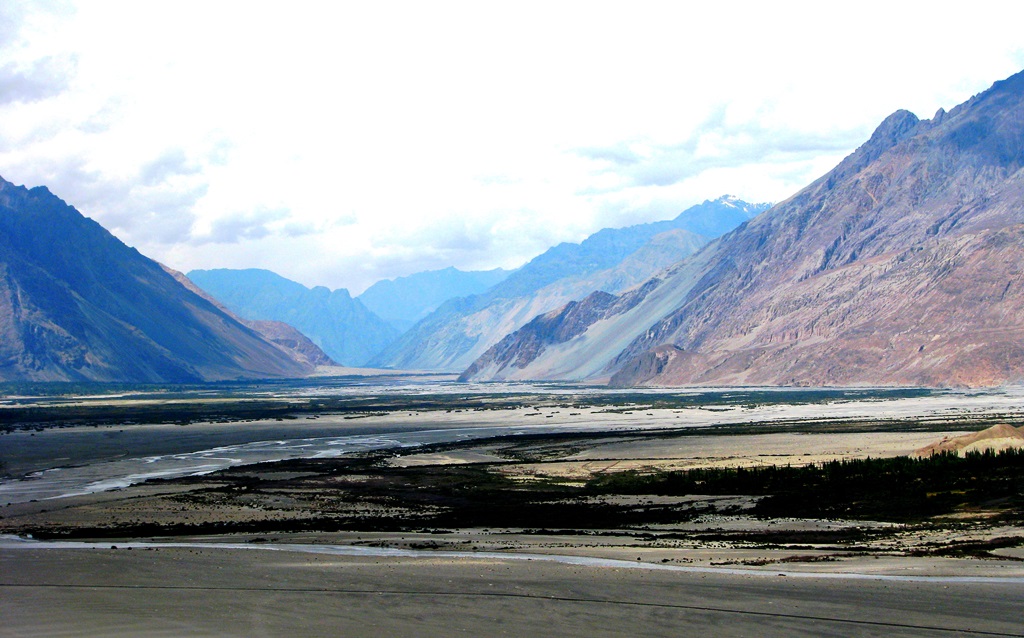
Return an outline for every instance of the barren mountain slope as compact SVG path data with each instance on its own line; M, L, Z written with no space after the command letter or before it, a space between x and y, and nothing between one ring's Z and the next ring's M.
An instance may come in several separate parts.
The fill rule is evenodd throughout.
M507 278L510 272L499 268L488 271L460 271L452 266L441 270L425 271L391 280L380 280L355 298L375 314L388 322L400 332L404 332L435 310L447 300L481 293Z
M171 382L305 375L312 367L294 361L289 355L182 286L158 264L125 245L100 226L41 187L28 190L0 179L0 376L1 380Z
M931 121L920 121L910 112L898 111L883 122L871 139L833 170L791 198L675 266L631 311L600 319L568 341L552 343L525 365L506 369L482 362L476 367L489 373L475 378L594 378L613 374L614 384L870 384L991 385L1024 379L1024 279L1020 271L1024 249L1024 74L1018 74Z

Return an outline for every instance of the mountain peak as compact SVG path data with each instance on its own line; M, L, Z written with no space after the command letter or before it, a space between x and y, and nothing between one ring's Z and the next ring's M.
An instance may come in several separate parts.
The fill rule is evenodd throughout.
M673 219L597 231L579 243L561 243L535 258L500 283L481 294L445 302L376 358L372 365L424 369L464 369L502 339L509 331L523 326L535 316L555 309L569 301L583 297L597 290L615 293L625 291L696 251L710 239L728 232L767 209L767 205L749 204L731 195L690 207Z
M914 113L901 108L885 118L873 133L871 137L861 148L874 158L913 134L920 120Z
M460 298L482 293L505 279L511 272L499 268L488 271L464 271L451 266L443 269L416 273L391 280L380 280L357 297L367 307L402 332L410 328L449 299Z
M716 205L727 206L748 213L751 218L771 207L771 203L763 202L748 202L737 196L730 194L725 194L714 200L705 200L704 205Z

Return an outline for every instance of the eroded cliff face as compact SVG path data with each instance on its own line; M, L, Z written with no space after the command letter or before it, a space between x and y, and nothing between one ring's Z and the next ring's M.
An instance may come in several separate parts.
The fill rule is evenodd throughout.
M1024 218L1024 74L1018 74L952 110L925 122L902 110L886 119L870 140L830 172L797 194L676 266L636 308L612 321L599 321L557 349L563 378L612 377L614 384L711 384L826 385L832 384L991 385L1024 380ZM593 348L595 337L612 333L628 343L616 352ZM549 351L533 357L537 370L553 368L550 361L542 364Z

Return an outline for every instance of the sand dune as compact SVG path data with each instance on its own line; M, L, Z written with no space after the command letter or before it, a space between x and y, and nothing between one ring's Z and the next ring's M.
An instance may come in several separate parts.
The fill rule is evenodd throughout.
M1024 448L1024 427L1016 428L1008 424L1002 423L978 432L951 438L946 437L937 442L919 449L915 451L915 455L921 457L943 452L955 452L961 455L974 451L992 450L996 451L1014 448Z

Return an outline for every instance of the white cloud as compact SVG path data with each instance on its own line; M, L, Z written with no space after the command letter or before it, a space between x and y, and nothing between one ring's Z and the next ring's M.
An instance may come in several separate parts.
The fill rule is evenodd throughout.
M144 252L179 269L265 266L307 284L362 289L379 277L394 277L425 268L515 266L558 241L581 239L601 227L670 217L689 205L728 192L753 200L781 200L835 164L896 108L909 108L923 117L954 105L1024 66L1018 31L1024 6L985 1L957 14L877 1L831 9L818 3L727 3L699 9L677 2L624 3L315 3L84 2L71 4L5 3L0 20L0 175L18 183L43 184Z

